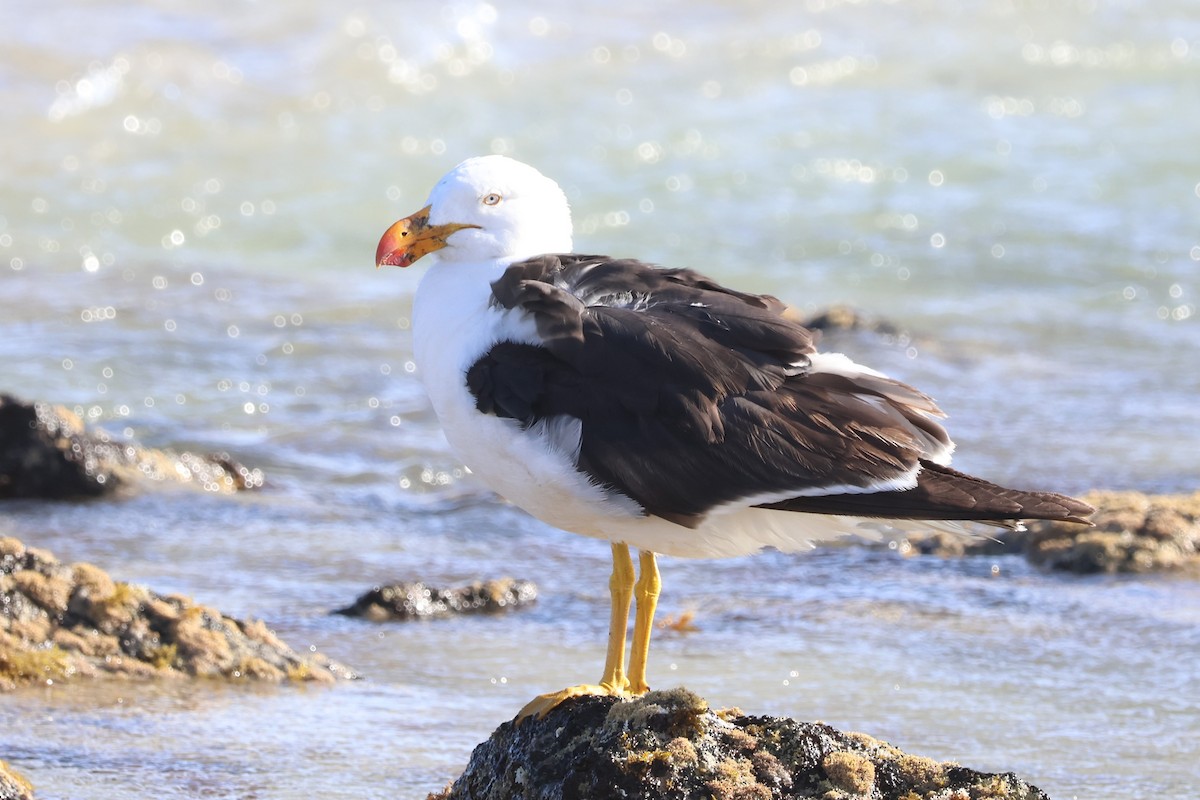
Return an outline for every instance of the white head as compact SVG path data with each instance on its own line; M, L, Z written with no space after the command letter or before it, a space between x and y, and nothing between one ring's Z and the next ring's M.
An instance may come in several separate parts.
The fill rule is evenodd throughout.
M408 266L424 255L436 251L442 262L476 262L500 259L511 261L546 253L569 252L572 247L572 224L567 199L557 184L530 166L503 156L491 155L464 160L440 180L430 193L427 207L393 225L381 239L377 253L377 265L390 264Z

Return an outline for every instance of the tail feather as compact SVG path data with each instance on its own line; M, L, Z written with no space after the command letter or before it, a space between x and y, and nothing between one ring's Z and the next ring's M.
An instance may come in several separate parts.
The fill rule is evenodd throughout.
M810 513L895 519L972 521L984 521L1002 524L1031 519L1059 520L1091 525L1087 518L1095 509L1082 501L1060 494L1044 492L1031 492L1009 489L922 459L917 486L911 489L865 493L849 493L810 497L799 497L760 506L764 508Z

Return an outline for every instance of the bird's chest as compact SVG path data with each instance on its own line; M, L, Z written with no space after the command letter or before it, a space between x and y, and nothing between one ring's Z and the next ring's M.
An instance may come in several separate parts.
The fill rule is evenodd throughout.
M482 293L465 286L457 292L439 275L429 274L422 283L414 304L414 357L435 411L453 445L461 454L460 443L463 439L475 440L484 439L496 440L497 447L506 444L508 425L495 426L497 419L479 412L466 382L466 372L499 341L537 342L534 325L519 314L498 309L490 304L490 293Z
M488 304L491 296L470 298L435 283L436 293L423 283L414 306L414 357L434 409L452 448L468 468L494 491L535 516L555 526L596 536L608 519L638 515L639 510L590 482L544 428L523 429L516 421L479 412L466 381L466 372L499 341L539 344L535 325L519 312L500 310Z

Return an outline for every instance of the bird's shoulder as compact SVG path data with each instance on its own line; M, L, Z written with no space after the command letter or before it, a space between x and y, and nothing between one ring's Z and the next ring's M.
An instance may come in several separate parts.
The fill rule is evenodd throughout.
M519 302L519 288L522 283L533 281L554 286L575 296L585 305L630 306L628 298L654 295L657 302L695 301L699 298L718 296L732 299L752 307L781 312L788 306L774 296L736 291L695 270L688 268L668 268L641 260L592 254L563 253L538 255L512 264L492 286L496 303L511 309Z
M818 335L804 326L795 310L774 296L737 291L700 272L689 268L667 268L636 259L572 253L539 255L510 265L492 285L492 304L500 308L524 312L534 319L540 335L549 343L595 339L602 333L605 341L643 342L664 337L696 347L735 348L742 352L758 351L770 354L783 362L795 364L814 352Z

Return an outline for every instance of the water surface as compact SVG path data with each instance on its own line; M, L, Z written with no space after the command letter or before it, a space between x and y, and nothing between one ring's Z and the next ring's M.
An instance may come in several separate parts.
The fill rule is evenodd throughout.
M43 686L0 697L0 755L31 776L43 798L422 797L458 773L472 747L536 693L599 676L607 614L607 546L550 530L490 495L447 450L410 361L409 312L419 270L373 270L373 247L386 225L420 207L431 184L462 157L500 151L532 163L562 183L575 207L577 249L691 267L812 310L845 301L901 326L906 336L840 335L829 344L931 392L949 413L958 466L996 480L1076 492L1098 487L1177 493L1200 485L1196 296L1200 288L1200 15L1189 2L871 2L606 4L598 9L485 4L92 2L65 13L49 4L12 0L0 14L0 390L74 406L93 423L153 446L224 451L267 472L268 489L235 499L166 489L107 504L13 503L0 508L0 531L161 591L179 591L233 615L260 617L295 647L312 646L363 671L366 680L329 689L186 684ZM658 638L649 674L655 686L687 685L721 705L824 721L877 735L913 752L1024 776L1057 798L1187 798L1200 787L1195 656L1200 646L1200 596L1194 583L1166 578L1080 578L1039 573L1016 559L904 560L893 552L845 547L717 562L664 561L663 616L694 611L698 631ZM533 610L499 618L384 627L328 615L376 582L411 578L440 584L507 574L538 581L542 599Z

